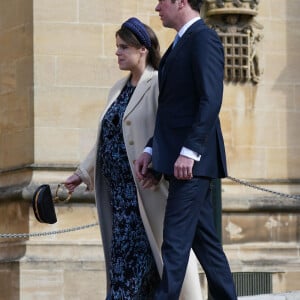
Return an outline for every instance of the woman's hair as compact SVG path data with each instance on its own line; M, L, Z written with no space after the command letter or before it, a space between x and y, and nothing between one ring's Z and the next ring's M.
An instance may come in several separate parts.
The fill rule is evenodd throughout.
M151 47L146 47L149 51L146 59L146 63L153 67L156 70L158 70L159 63L161 58L160 51L160 47L158 39L156 35L152 29L147 25L143 24L150 38L151 43ZM138 39L134 33L129 29L123 26L116 32L116 36L118 36L128 44L128 45L136 48L139 49L144 46Z

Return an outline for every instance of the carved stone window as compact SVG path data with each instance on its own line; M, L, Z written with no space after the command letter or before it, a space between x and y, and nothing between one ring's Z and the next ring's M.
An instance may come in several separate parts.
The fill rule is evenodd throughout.
M206 0L206 12L205 10L207 24L216 30L220 37L224 46L225 64L225 68L224 72L225 76L225 81L230 82L239 82L241 83L251 81L254 83L258 83L261 72L259 68L258 55L256 49L257 42L261 40L262 36L255 30L264 28L258 23L254 19L257 13L258 0L229 0L225 1L215 0Z
M220 36L224 46L225 61L225 65L224 76L226 81L237 81L242 82L251 80L251 75L250 68L251 70L250 61L250 39L249 34L245 33L239 33L234 35L230 33L221 33Z

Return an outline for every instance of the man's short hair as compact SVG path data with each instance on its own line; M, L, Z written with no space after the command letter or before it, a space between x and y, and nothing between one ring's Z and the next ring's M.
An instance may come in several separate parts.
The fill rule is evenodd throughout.
M188 0L188 2L192 9L199 12L200 11L203 0ZM173 3L177 0L171 0Z

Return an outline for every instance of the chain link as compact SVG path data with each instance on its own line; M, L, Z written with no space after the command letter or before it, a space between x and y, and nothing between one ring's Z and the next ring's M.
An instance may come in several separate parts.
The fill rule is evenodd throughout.
M296 200L300 200L300 195L291 195L279 192L274 191L261 187L255 185L245 181L229 176L227 178L242 185L244 185L251 188L261 191L266 192L273 194L277 196L288 198Z
M4 233L0 234L0 238L23 238L36 237L52 235L57 234L61 234L85 229L96 226L100 223L97 222L95 223L90 224L69 228L60 230L44 232L24 233ZM230 176L226 177L235 182L260 191L267 192L273 194L277 196L284 197L296 200L300 200L300 195L291 195L283 193L270 190L250 183Z
M8 233L4 233L0 234L0 238L24 238L35 237L46 236L50 235L66 233L70 232L77 231L85 229L96 226L100 223L97 222L95 223L89 224L75 227L59 230L44 232L24 233L14 233L12 234Z

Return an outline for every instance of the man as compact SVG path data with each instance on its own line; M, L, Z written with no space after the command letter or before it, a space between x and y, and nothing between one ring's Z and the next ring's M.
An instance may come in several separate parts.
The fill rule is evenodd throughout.
M210 293L215 300L231 300L237 298L231 272L224 252L215 232L211 199L211 179L225 177L227 173L224 144L218 115L220 110L223 92L223 79L224 59L223 48L219 38L215 32L207 27L201 19L199 14L202 0L159 0L155 10L158 12L164 26L175 29L179 38L178 42L171 45L163 57L159 69L159 84L160 94L154 134L144 151L135 163L135 168L137 177L145 187L148 183L151 159L153 170L164 175L169 182L169 189L164 224L164 238L162 248L162 254L164 265L162 280L154 299L161 300L176 300L179 296L188 260L190 249L193 249L206 274Z

